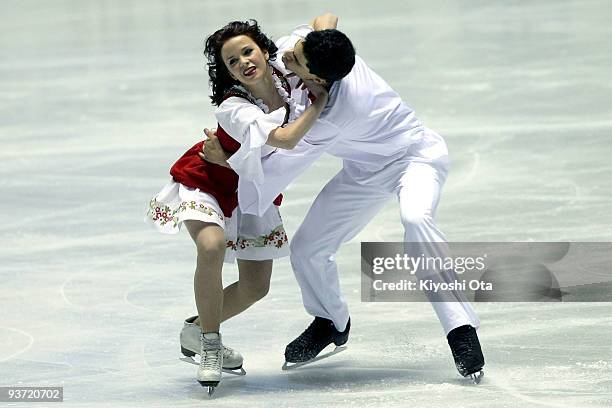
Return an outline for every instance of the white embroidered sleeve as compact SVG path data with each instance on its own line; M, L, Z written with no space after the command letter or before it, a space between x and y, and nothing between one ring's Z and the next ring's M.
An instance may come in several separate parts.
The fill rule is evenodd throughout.
M262 148L264 148L270 132L282 125L286 114L285 108L280 108L267 114L262 111L259 107L240 97L229 97L215 111L216 118L220 126L234 139L242 145L228 160L230 167L242 178L259 183L263 183L263 171L261 165Z

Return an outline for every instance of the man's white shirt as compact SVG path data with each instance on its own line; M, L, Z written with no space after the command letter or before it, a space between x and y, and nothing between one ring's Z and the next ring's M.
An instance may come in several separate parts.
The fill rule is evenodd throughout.
M400 96L357 55L355 65L349 74L341 80L334 82L330 90L328 103L320 117L294 149L290 150L279 149L261 160L263 177L254 178L247 174L241 174L239 166L235 169L240 176L238 192L240 209L245 213L261 215L266 211L278 194L325 152L343 159L343 167L356 182L363 183L372 182L382 170L394 162L405 157L410 151L419 151L419 145L427 144L428 133L423 125L416 117L415 112L402 101ZM314 29L306 25L300 25L289 36L278 39L278 65L282 66L281 57L284 52L293 48L297 41L303 38ZM306 91L296 89L291 93L295 101L305 107L309 104ZM441 156L446 154L446 148L428 153ZM294 87L298 79L293 79L291 83Z

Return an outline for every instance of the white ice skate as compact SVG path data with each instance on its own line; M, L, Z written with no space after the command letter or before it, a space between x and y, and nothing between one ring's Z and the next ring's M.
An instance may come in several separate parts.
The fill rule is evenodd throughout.
M200 354L200 339L201 331L200 327L194 322L198 316L193 316L185 320L183 328L180 333L181 353L185 356L179 359L198 366L200 362L193 357ZM243 357L239 352L229 347L223 346L223 372L236 375L246 375L246 372L243 368Z
M197 380L203 387L207 387L208 396L212 396L221 379L222 373L223 355L221 337L219 333L213 332L201 334L201 359L197 373Z

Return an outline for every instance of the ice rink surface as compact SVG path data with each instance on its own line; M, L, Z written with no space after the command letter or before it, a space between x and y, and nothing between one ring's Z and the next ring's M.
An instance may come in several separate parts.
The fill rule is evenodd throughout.
M0 184L2 221L0 235L0 386L64 386L64 406L171 407L205 406L228 407L612 407L612 309L610 303L475 303L483 324L479 332L487 362L484 383L476 387L458 377L439 323L427 303L360 303L359 241L395 241L403 239L397 204L392 201L360 235L337 253L343 288L350 305L353 324L348 352L292 373L281 372L284 346L304 329L309 321L287 259L275 263L271 291L263 301L222 327L225 342L245 354L247 377L225 377L211 402L195 379L195 367L179 361L178 335L184 318L196 312L191 289L196 252L186 233L165 237L142 224L144 207L165 182L170 164L201 137L201 128L215 125L201 48L205 36L233 19L256 18L274 39L327 10L340 15L339 27L351 37L360 55L399 92L427 125L442 134L449 144L453 165L438 212L438 222L451 241L612 241L612 80L611 24L612 6L608 0L485 1L481 0L290 2L270 1L2 1L0 5ZM289 235L293 234L319 189L339 169L340 161L325 155L286 191L282 213ZM236 267L227 266L224 277L228 284L237 278Z

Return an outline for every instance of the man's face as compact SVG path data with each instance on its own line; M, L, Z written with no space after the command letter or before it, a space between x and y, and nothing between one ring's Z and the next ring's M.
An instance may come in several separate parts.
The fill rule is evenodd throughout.
M294 48L285 52L282 57L282 61L287 69L293 72L303 80L310 80L319 83L325 83L326 81L311 73L310 72L307 66L308 61L304 54L303 47L303 40L299 40L295 45Z

